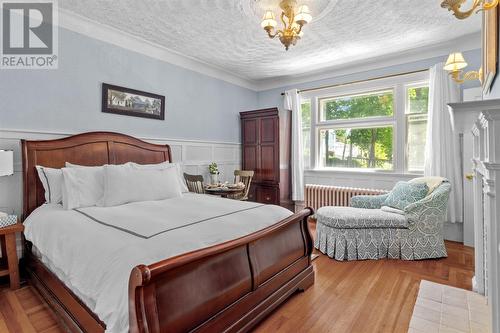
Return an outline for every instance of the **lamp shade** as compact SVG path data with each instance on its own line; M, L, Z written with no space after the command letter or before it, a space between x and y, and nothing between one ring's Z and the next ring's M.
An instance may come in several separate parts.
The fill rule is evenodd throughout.
M5 176L12 175L13 173L13 151L9 150L0 150L0 176Z
M444 67L445 70L453 72L454 71L458 71L464 68L468 65L463 56L461 52L456 52L450 54Z
M307 5L302 5L298 7L297 13L295 16L295 22L296 22L301 25L311 22L312 18L310 11Z
M274 28L277 26L277 22L275 19L275 15L273 11L269 10L267 10L264 15L261 23L261 27L263 28L267 28L271 27Z

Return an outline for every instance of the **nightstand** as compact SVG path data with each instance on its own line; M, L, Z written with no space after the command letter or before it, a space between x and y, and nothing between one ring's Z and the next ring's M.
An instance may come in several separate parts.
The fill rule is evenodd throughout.
M0 268L0 276L5 276L9 275L10 281L10 288L14 290L20 288L20 280L19 273L17 252L16 245L16 233L20 233L25 229L22 223L18 223L13 225L1 228L0 229L0 243L2 255L2 260L3 264Z

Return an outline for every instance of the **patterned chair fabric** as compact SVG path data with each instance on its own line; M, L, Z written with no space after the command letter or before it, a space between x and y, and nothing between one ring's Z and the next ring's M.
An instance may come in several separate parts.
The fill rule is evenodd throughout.
M322 217L322 224L335 228L357 229L360 228L408 228L408 223L406 217L403 215L386 212L379 209L369 209L346 207L326 206L318 209L317 214Z
M393 259L415 260L445 257L447 256L443 235L443 224L445 220L449 194L451 190L450 182L445 181L423 199L404 208L404 215L382 212L391 215L394 219L381 219L380 209L388 194L377 196L356 196L351 199L351 208L331 207L320 208L316 213L317 221L315 247L323 253L337 260L355 260L388 258ZM375 217L370 224L369 217L370 213ZM353 222L356 218L361 216L361 222Z

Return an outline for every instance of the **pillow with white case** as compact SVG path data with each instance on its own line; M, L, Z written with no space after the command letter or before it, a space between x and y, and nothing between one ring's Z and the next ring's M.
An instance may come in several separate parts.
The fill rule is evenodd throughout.
M36 168L39 178L42 184L45 191L45 199L46 203L58 204L62 202L62 189L63 177L61 169L50 168L42 166L37 165Z
M101 168L102 170L103 166L104 165L98 166L87 166L83 165L75 164L69 162L65 162L65 167L70 168Z
M104 194L100 206L108 207L120 205L132 202L144 201L161 200L183 196L179 184L177 172L176 168L165 168L161 169L149 168L139 168L130 164L124 166L110 165L104 166Z
M62 168L63 180L63 207L68 210L83 207L96 206L98 202L102 199L104 190L103 184L104 182L104 171L103 166L95 167L77 167L74 166L70 167Z
M140 164L133 162L129 162L127 163L135 168L148 169L158 169L175 168L177 173L177 176L182 193L185 193L190 192L189 191L185 182L183 174L182 166L178 163L163 162L156 164Z

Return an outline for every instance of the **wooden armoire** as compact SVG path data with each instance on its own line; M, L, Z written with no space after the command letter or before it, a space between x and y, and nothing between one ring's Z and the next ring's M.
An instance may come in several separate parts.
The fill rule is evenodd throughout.
M242 139L242 170L255 170L249 194L249 200L262 203L280 205L289 209L293 209L290 192L290 119L285 113L281 118L277 107L268 109L240 112Z

